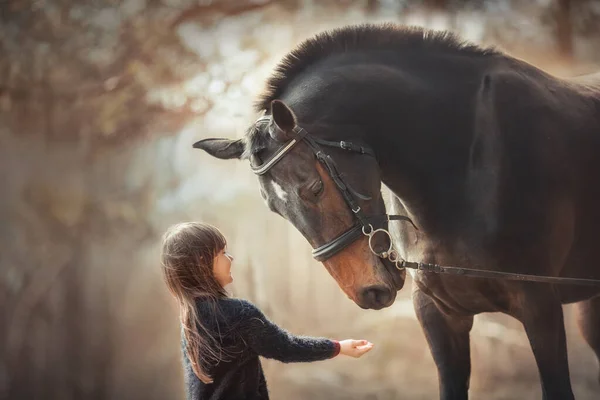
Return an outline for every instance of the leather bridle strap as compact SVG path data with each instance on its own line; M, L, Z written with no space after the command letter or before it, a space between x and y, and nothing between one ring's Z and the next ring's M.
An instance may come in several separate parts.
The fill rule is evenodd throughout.
M317 138L312 138L313 141L317 143L325 146L334 147L340 148L340 149L361 154L371 155L369 156L375 157L374 151L368 147L357 145L351 142L345 141L329 141Z
M310 138L307 141L315 154L321 149L317 146L320 145L336 148L343 150L375 157L375 154L373 150L366 146L358 145L348 141L330 141L309 136L306 130L297 125L292 131L295 137L283 146L260 166L258 167L251 166L254 173L261 176L269 170L300 142L306 138ZM259 119L256 123L265 123L270 121L270 117L264 116Z
M364 235L364 226L358 223L356 223L349 229L327 243L312 250L312 254L315 259L321 262L331 257L344 249ZM414 225L410 218L402 215L378 215L380 216L367 217L367 222L372 226L380 226L384 221L399 220L406 221Z

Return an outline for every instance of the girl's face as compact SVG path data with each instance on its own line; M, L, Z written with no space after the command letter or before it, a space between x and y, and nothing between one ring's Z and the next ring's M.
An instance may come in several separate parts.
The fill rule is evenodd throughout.
M213 265L213 272L216 279L223 287L233 282L233 278L231 274L231 264L234 258L228 253L226 249L222 249L217 255L214 260Z

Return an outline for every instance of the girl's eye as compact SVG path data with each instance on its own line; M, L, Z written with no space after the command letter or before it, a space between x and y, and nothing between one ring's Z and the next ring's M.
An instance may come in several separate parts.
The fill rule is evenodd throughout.
M320 195L323 191L324 189L324 185L322 181L320 179L314 183L311 187L310 189L313 195L316 196Z

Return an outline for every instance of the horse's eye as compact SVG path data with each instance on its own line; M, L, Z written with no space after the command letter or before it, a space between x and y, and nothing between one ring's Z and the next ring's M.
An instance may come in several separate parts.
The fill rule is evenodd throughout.
M312 184L310 188L311 191L314 196L318 196L322 193L324 189L324 185L321 179L319 179L319 180Z

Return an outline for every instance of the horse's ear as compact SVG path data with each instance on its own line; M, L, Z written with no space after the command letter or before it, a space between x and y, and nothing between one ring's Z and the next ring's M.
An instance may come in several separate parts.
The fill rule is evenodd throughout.
M242 139L235 140L222 138L207 138L199 141L193 144L193 148L201 149L213 156L220 159L224 159L241 158L244 151L244 144Z
M271 112L273 123L269 132L272 138L275 140L283 142L291 139L292 137L291 133L296 125L296 117L293 111L281 100L273 100L271 103Z

